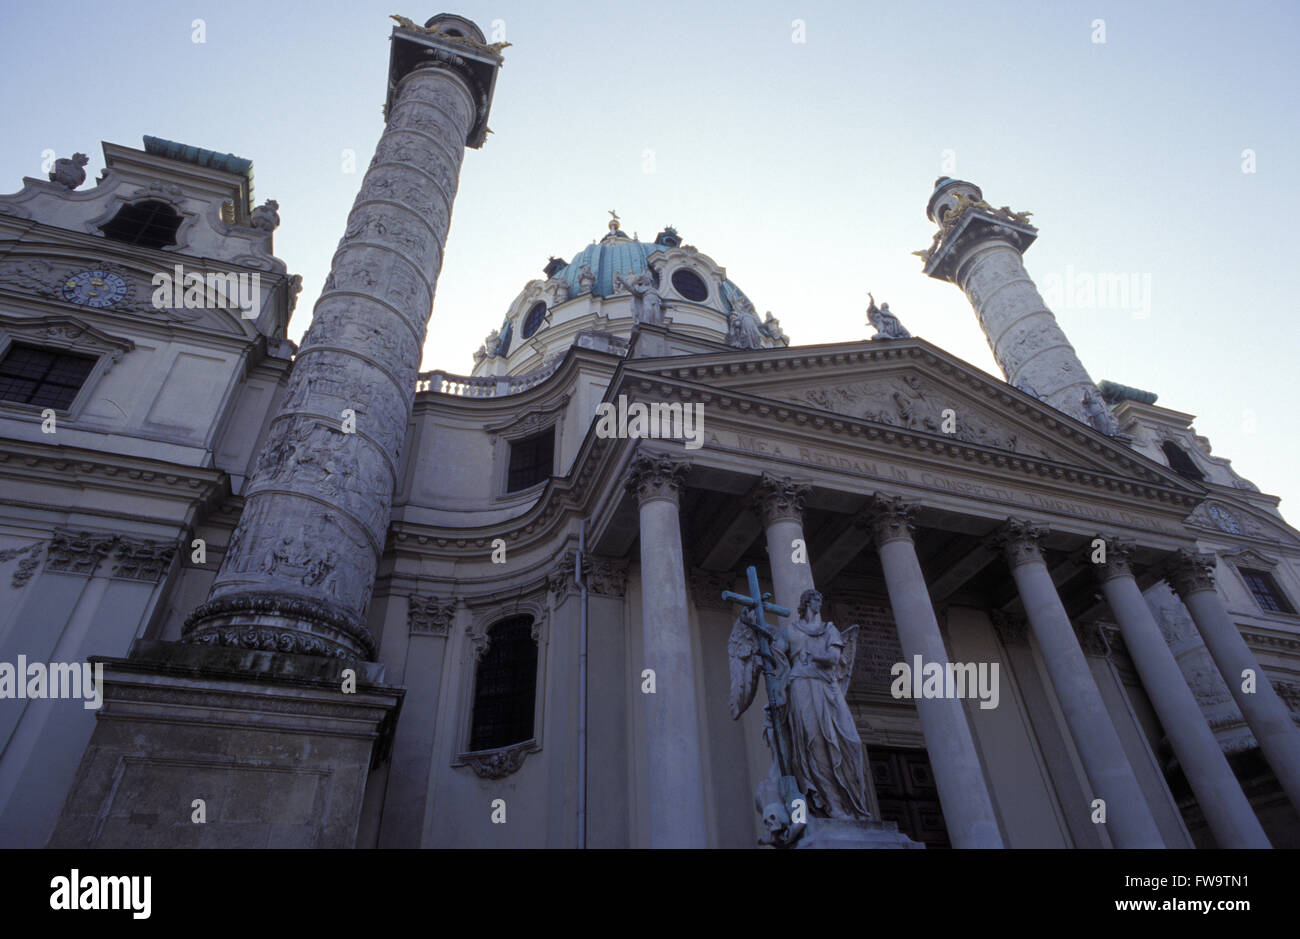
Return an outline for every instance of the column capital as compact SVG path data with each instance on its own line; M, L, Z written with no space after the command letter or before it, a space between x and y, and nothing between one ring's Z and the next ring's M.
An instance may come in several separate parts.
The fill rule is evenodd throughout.
M685 477L691 467L689 461L675 459L664 452L638 452L630 463L625 479L625 489L637 497L639 506L655 500L668 500L678 504L681 491L685 485Z
M1100 562L1091 561L1094 550L1089 544L1084 550L1099 582L1103 583L1120 578L1133 578L1132 557L1136 550L1136 543L1098 534L1093 540L1100 539L1104 542L1105 560Z
M906 502L900 497L875 492L856 518L856 524L871 531L874 543L878 547L894 541L912 541L915 528L915 516L919 508L918 504Z
M780 477L764 471L748 498L750 508L758 514L765 527L781 520L790 520L802 524L807 498L811 491L811 486L788 477Z
M1165 573L1165 579L1180 597L1185 599L1189 595L1198 591L1215 589L1215 555L1211 553L1201 553L1181 548L1172 556Z
M1013 569L1027 563L1044 561L1041 544L1041 540L1048 532L1047 528L1026 519L1010 518L991 535L991 544L1002 551L1008 563Z

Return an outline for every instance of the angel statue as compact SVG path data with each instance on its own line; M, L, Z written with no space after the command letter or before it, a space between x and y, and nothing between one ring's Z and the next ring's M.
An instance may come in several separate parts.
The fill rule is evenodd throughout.
M869 306L867 310L868 323L878 331L870 339L875 340L911 338L910 333L903 327L898 319L890 310L887 302L877 306L872 295L869 292Z
M748 606L735 621L728 646L731 663L731 712L734 720L747 709L754 696L760 668L766 675L769 701L766 736L775 758L771 773L758 788L756 799L769 833L766 843L789 845L800 833L780 811L792 804L791 794L804 798L810 816L836 819L871 820L867 807L864 751L845 698L856 651L857 625L843 632L820 618L823 597L817 590L806 590L801 597L796 618L779 631L765 626L756 604Z
M663 325L664 321L662 298L655 286L651 275L647 270L630 279L623 278L620 271L614 274L613 281L614 288L627 290L632 296L632 313L634 322Z

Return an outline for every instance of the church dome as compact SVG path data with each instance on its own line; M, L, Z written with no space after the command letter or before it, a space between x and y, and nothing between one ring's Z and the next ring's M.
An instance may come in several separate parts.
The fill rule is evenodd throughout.
M633 298L624 284L648 272L662 303L666 325L681 333L719 342L726 342L731 312L751 302L741 289L726 277L726 270L693 246L683 245L675 228L667 227L649 242L622 232L616 217L603 238L583 248L568 260L552 257L542 270L547 278L530 281L512 303L501 326L493 331L475 356L474 376L522 376L557 363L573 342L597 340L604 347L615 349L626 345L634 326Z

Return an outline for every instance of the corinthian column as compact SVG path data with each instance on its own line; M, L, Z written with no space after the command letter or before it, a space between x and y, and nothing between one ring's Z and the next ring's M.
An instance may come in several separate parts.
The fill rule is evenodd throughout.
M699 723L683 549L680 534L679 501L689 464L662 454L641 453L631 462L626 487L637 498L639 507L641 592L644 667L655 672L655 692L641 694L645 718L645 755L650 823L649 846L655 848L708 847L708 833L705 806Z
M955 698L921 698L915 700L949 835L955 848L1001 848L1004 844L974 741L960 700ZM925 663L949 661L913 541L915 506L876 496L865 513L880 558L899 639L909 668L918 655Z
M780 478L764 472L751 497L751 506L763 521L773 582L774 602L796 612L803 592L815 587L802 527L805 501L812 488L788 478ZM797 550L801 551L802 562L795 560Z
M1095 798L1105 800L1107 828L1115 845L1121 848L1160 848L1165 846L1152 813L1134 773L1044 561L1040 541L1046 530L1030 523L1012 519L1000 530L999 537L1033 632ZM1079 806L1073 811L1086 812L1089 807Z
M1271 846L1252 808L1218 744L1157 625L1134 578L1130 564L1134 545L1114 540L1106 540L1106 561L1094 568L1141 680L1220 848L1267 848Z
M389 522L400 451L410 416L418 369L465 147L481 145L495 73L501 61L472 22L445 15L429 21L446 33L411 26L393 30L386 126L351 211L345 231L294 366L285 401L272 422L267 441L247 489L244 509L209 597L186 621L187 641L371 659L376 649L363 621Z
M1179 551L1167 578L1189 611L1228 687L1257 740L1265 757L1293 806L1300 812L1300 730L1230 617L1214 585L1215 556L1185 551ZM1247 670L1254 676L1253 691L1244 690Z

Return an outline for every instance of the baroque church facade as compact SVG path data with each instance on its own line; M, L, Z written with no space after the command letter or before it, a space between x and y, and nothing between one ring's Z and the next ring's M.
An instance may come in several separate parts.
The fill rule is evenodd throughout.
M104 143L104 175L85 189L82 157L0 199L0 843L7 847L748 847L764 833L754 793L772 766L760 706L731 718L728 641L751 566L776 604L794 610L807 589L825 595L824 618L859 630L846 698L867 756L870 813L927 847L1300 847L1300 538L1276 506L1154 394L1089 376L1021 261L1038 233L1025 214L992 207L973 183L941 177L925 208L936 229L923 271L966 293L1005 377L997 380L906 329L872 300L873 338L801 347L751 301L720 264L669 228L643 243L612 218L603 237L528 281L465 375L418 371L464 150L482 145L501 54L470 21L445 15L394 28L385 126L301 346L285 338L300 282L272 252L277 204L256 205L249 161L147 136L142 149ZM102 667L100 707L38 695L17 664L90 662ZM921 682L925 663L978 665L995 685L979 696ZM914 683L897 680L899 663L918 667Z

